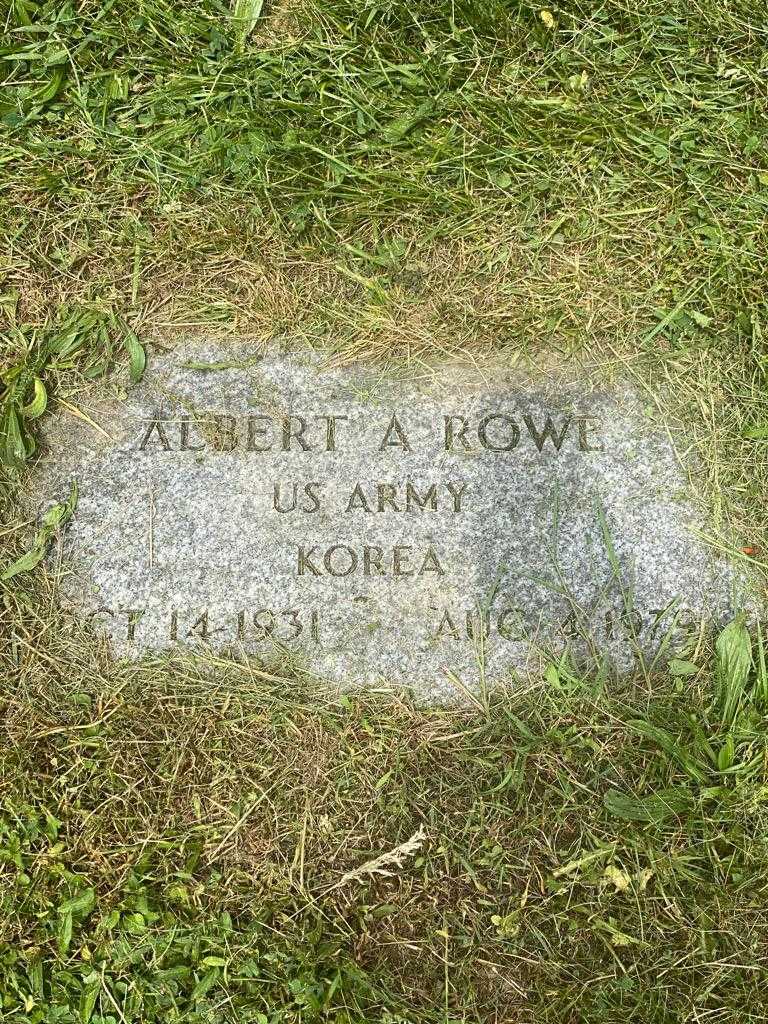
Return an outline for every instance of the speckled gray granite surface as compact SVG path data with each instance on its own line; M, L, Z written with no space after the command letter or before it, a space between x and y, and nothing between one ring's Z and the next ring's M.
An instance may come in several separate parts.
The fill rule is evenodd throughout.
M531 385L500 370L475 372L454 367L396 382L369 368L326 370L306 359L262 353L248 342L182 345L154 358L142 382L123 400L83 406L95 427L66 413L53 419L46 435L51 454L42 458L29 483L28 498L39 512L78 482L80 495L76 513L61 538L61 599L110 635L115 653L130 656L183 645L285 659L322 678L345 684L395 682L432 694L539 671L544 662L570 648L576 658L595 655L627 670L641 657L652 660L664 636L675 651L698 624L722 622L743 599L743 587L726 561L715 557L696 536L701 528L668 432L647 417L638 398L626 386L601 392L544 374Z

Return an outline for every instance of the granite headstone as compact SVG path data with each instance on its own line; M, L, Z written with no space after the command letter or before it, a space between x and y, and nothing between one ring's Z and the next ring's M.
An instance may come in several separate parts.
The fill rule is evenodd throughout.
M115 654L136 657L149 650L201 647L291 662L294 668L340 684L407 683L428 694L535 673L552 657L602 657L622 671L684 648L692 632L725 620L744 599L743 580L698 537L706 524L687 490L687 476L669 432L626 385L598 389L554 372L527 378L502 367L475 369L455 365L398 378L369 367L328 369L316 358L265 351L250 342L197 342L170 348L152 360L143 380L120 400L83 401L78 418L65 410L53 417L46 436L50 452L33 472L28 496L40 513L78 481L79 505L61 537L61 600L110 637Z

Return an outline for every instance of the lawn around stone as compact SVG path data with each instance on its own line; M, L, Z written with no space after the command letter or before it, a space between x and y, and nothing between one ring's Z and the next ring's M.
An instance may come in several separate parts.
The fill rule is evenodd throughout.
M0 503L0 1017L10 1022L573 1022L737 1022L766 1020L768 680L764 631L768 412L766 330L766 17L757 3L521 4L319 0L79 4L9 0L2 12L0 116ZM329 637L337 644L318 679L298 646ZM456 367L485 381L474 399L466 379L438 387L439 374ZM176 363L173 395L152 399L161 369ZM561 539L555 575L548 553L554 523ZM422 700L426 666L441 700ZM637 424L654 440L638 461ZM298 387L294 359L316 376ZM593 486L611 501L588 503Z

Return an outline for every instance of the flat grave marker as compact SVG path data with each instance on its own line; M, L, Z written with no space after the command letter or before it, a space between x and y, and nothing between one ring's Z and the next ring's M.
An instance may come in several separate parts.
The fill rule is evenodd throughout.
M394 681L431 694L532 673L563 652L608 659L621 671L681 649L691 631L726 620L745 598L745 585L730 565L696 536L706 525L687 492L686 477L667 431L647 416L637 395L627 386L595 389L550 373L530 380L503 368L448 367L399 381L370 368L323 369L317 360L262 351L254 343L230 342L183 344L158 356L125 400L93 403L83 409L95 426L62 413L52 418L47 433L52 455L42 458L31 478L28 497L40 512L78 483L79 504L62 537L61 599L110 637L115 654L131 656L183 646L280 659L341 685Z

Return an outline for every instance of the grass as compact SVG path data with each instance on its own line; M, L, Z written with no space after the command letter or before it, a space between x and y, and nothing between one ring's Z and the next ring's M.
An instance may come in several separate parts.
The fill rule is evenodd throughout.
M2 569L23 552L28 526L13 494L33 455L37 422L94 380L116 393L124 365L135 380L156 348L189 333L289 336L340 364L361 357L409 369L457 353L540 366L587 357L595 373L633 378L655 411L684 422L700 467L696 483L712 514L712 540L765 567L768 412L766 325L766 14L755 0L531 4L315 0L69 2L6 0L0 7L0 304ZM713 1022L766 1020L766 676L761 635L748 642L739 626L653 678L610 685L559 665L530 694L493 694L485 708L428 710L380 693L339 698L219 660L118 663L60 611L44 562L7 580L0 608L3 730L0 751L0 1021L358 1021Z
M680 662L667 680L615 690L562 672L532 694L496 694L485 711L419 709L403 699L370 695L335 697L298 690L247 667L216 660L133 665L111 663L94 644L75 643L61 621L42 634L36 611L22 612L14 690L4 689L3 817L0 968L4 1021L364 1021L756 1021L765 1019L766 785L768 675L757 654L753 668L745 627L733 625L698 667ZM53 679L66 658L67 678Z
M2 895L4 1020L85 1020L594 1021L765 1020L766 714L768 678L756 650L753 667L745 626L731 626L700 667L680 662L669 679L616 691L563 672L532 694L498 694L484 711L418 709L402 698L367 695L336 697L287 688L285 681L264 679L253 668L215 660L133 665L111 663L94 644L73 643L63 622L43 634L36 611L21 613L15 692L4 690ZM67 658L67 679L51 679Z

